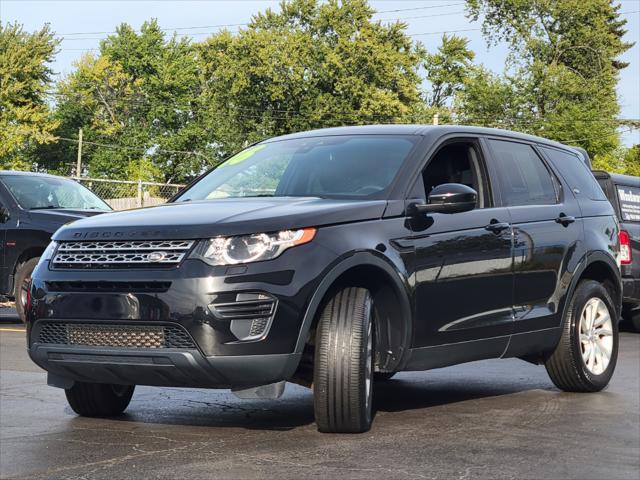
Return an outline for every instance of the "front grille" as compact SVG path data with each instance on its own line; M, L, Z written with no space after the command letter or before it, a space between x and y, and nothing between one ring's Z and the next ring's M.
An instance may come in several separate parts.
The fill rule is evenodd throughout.
M192 240L150 240L148 241L75 241L60 242L52 262L53 268L78 269L117 268L138 268L169 267L178 265L196 242Z
M48 322L41 326L37 342L45 344L110 347L117 348L174 348L191 349L196 347L194 341L185 329L176 325L155 326L137 325L91 324L56 322Z
M128 282L118 281L50 281L46 283L47 289L51 292L70 292L93 293L162 293L168 291L172 282L148 281L130 281Z

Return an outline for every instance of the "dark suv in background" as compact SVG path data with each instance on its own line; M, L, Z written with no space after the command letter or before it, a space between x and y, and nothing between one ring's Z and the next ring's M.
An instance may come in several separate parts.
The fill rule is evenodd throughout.
M635 331L640 332L640 177L616 174L599 171L593 173L613 206L621 225L621 268L623 287L623 317Z
M51 175L12 171L0 171L0 295L16 301L16 309L20 317L24 320L24 307L27 292L25 287L40 256L50 242L52 234L61 226L74 220L112 210L107 204L86 188L75 181Z
M373 383L405 370L426 370L480 359L517 357L545 365L554 384L565 391L594 392L606 387L616 366L621 298L619 231L614 211L597 182L575 150L544 139L506 131L458 126L425 127L408 125L335 128L279 137L254 145L197 179L167 205L84 219L59 229L33 274L27 325L29 355L48 372L48 384L63 388L74 412L89 416L115 415L127 408L136 385L230 388L241 397L278 398L288 380L313 386L315 415L319 430L329 432L361 432L371 427Z

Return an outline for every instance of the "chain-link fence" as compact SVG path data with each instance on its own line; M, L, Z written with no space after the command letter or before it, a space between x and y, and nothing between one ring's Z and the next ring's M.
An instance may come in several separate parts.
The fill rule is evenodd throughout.
M109 204L115 210L122 210L157 205L165 202L176 194L184 185L176 184L167 184L137 181L128 181L72 177L73 180L77 181L89 189Z

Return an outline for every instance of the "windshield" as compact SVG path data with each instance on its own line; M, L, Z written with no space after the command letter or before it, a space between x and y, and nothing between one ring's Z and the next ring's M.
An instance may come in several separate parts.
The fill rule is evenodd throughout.
M74 181L55 177L19 175L8 175L1 178L3 182L21 207L28 210L45 209L86 209L107 211L111 209L107 204L85 187Z
M311 196L325 198L347 198L359 199L380 198L385 194L419 137L414 136L368 135L351 136L311 137L263 143L249 148L232 157L198 181L177 198L178 202L209 199L247 197Z

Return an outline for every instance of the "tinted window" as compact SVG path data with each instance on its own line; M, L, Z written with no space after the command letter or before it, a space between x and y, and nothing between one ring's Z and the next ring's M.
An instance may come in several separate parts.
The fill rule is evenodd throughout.
M530 145L506 141L489 140L497 169L499 178L499 187L503 203L507 206L557 204L557 194L551 174Z
M419 137L404 137L385 135L374 136L360 135L354 136L311 137L263 143L249 148L230 158L183 193L176 201L199 200L221 198L266 196L270 197L293 196L312 196L326 198L380 198L391 184Z
M480 159L474 144L470 142L461 141L448 144L441 148L429 162L422 174L424 190L428 196L432 189L442 184L451 183L463 184L472 188L478 193L478 208L485 207L484 183L480 163Z
M107 204L85 187L74 181L56 177L21 175L6 175L2 179L5 185L22 208L30 210L41 209L54 209L61 208L80 209L111 210Z
M579 157L569 152L547 147L540 147L553 163L569 186L579 195L584 195L593 200L607 200L604 192L591 172Z

